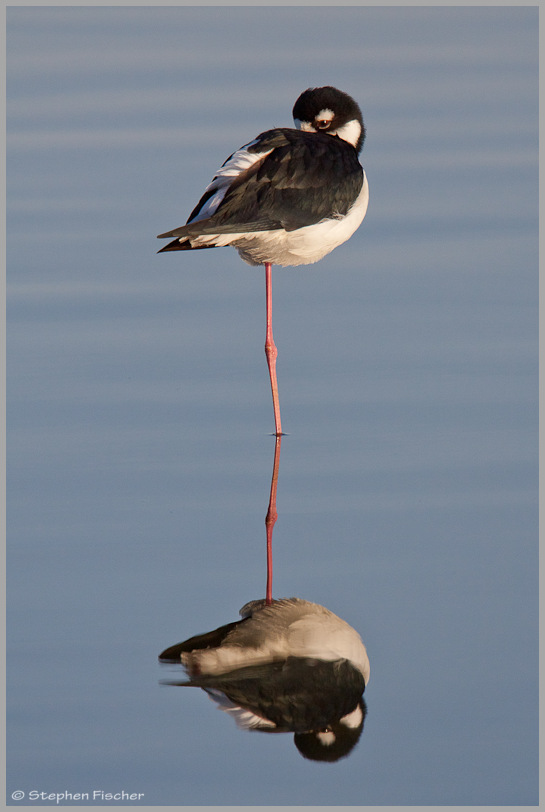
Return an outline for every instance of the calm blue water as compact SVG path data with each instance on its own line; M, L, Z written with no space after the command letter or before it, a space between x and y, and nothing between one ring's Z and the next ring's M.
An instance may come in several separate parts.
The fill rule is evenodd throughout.
M144 805L530 805L538 803L537 654L537 230L537 8L10 7L8 15L8 804L33 803L29 793L140 793ZM372 192L367 218L352 239L315 266L274 270L274 327L284 431L274 541L274 594L320 602L358 629L372 664L364 734L352 756L332 766L302 760L289 735L245 734L198 689L183 691L162 687L157 655L168 645L236 619L242 604L265 595L265 517L274 452L272 407L265 359L264 273L246 266L231 249L156 256L156 234L182 224L215 170L232 151L269 127L290 125L291 106L303 88L334 83L360 101L369 134L362 155Z

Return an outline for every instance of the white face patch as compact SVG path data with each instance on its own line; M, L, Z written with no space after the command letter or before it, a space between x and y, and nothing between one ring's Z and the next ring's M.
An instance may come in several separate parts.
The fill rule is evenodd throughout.
M352 712L344 716L340 721L345 727L352 728L358 728L361 723L363 715L362 711L359 705Z
M329 133L333 135L337 135L342 139L351 144L355 147L361 135L361 124L355 119L348 122L336 130L330 130Z
M302 121L298 119L294 119L294 123L296 128L306 132L318 132L323 129L327 129L327 128L335 116L334 112L328 108L324 108L316 115L312 122Z
M326 746L330 746L334 744L336 740L336 737L333 731L326 731L317 732L316 737L320 742L321 744Z
M335 115L333 111L329 108L325 108L316 115L315 120L320 122L324 121L325 122L331 122Z
M355 147L361 135L361 126L358 120L354 119L336 129L327 130L327 134L336 135L346 141ZM294 126L298 129L305 132L320 132L312 122L302 121L298 119L294 119ZM323 109L318 115L315 120L322 121L332 121L334 114L330 109Z

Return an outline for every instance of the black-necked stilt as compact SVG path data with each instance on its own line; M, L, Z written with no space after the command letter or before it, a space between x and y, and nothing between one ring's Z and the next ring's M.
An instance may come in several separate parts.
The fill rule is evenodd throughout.
M175 238L159 252L198 249L232 245L249 265L265 265L267 326L265 347L272 391L276 435L282 434L276 374L277 351L272 332L271 264L284 266L315 263L348 239L363 221L368 205L368 183L358 158L366 134L359 106L349 95L331 86L306 89L294 104L293 115L296 128L277 128L264 132L232 154L217 172L184 226L162 234L158 238Z
M358 740L362 730L366 709L362 696L370 674L368 655L360 636L350 625L323 606L296 598L274 600L270 605L263 600L249 602L240 611L241 619L168 648L159 656L160 662L183 664L190 679L185 681L165 681L171 685L202 687L223 710L231 714L240 727L268 732L295 732L295 745L307 757L320 760L336 760L349 752Z

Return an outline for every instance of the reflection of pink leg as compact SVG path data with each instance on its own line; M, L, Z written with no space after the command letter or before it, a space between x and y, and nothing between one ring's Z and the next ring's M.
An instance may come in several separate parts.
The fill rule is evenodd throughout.
M272 303L271 270L272 266L269 262L265 263L266 279L266 301L267 323L265 349L270 376L273 404L275 423L275 432L277 436L282 434L276 369L277 349L273 339L272 324Z
M266 605L272 605L272 576L273 572L272 557L272 541L273 529L278 516L276 508L276 502L278 475L280 455L281 439L281 435L277 435L276 439L274 460L269 505L265 522L266 526L267 540L267 574L266 597Z

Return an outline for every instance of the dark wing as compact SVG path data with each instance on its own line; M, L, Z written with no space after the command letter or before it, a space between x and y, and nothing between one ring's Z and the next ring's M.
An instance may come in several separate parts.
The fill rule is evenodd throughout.
M281 128L263 133L246 148L249 154L267 153L232 180L221 202L212 216L161 235L161 237L189 237L201 234L232 233L273 230L282 228L289 231L316 223L323 219L345 215L359 194L363 181L363 171L354 148L340 138L321 133L309 133L293 129ZM195 216L213 193L208 189L190 217Z
M306 658L289 657L285 660L246 667L216 676L198 675L186 681L170 681L162 683L184 687L200 687L209 692L219 691L236 705L275 723L277 731L301 732L314 729L319 730L337 721L356 707L366 687L361 673L345 660L329 662Z

